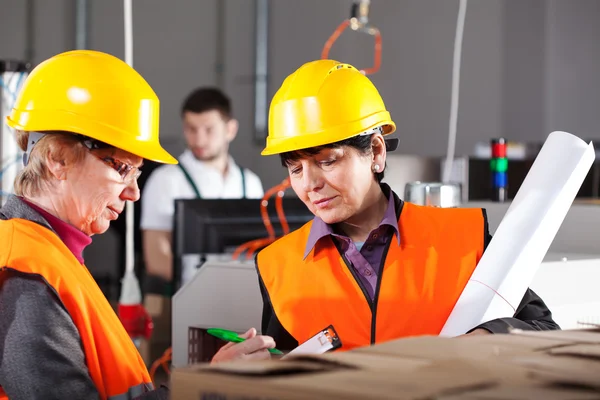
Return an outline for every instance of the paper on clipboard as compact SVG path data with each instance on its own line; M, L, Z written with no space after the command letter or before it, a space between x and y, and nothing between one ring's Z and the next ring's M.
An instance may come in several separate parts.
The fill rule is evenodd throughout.
M506 213L441 332L440 336L456 336L464 333L482 323L493 319L513 316L527 289L531 283L540 265L595 159L595 151L592 143L587 144L577 137L566 132L556 131L550 134Z

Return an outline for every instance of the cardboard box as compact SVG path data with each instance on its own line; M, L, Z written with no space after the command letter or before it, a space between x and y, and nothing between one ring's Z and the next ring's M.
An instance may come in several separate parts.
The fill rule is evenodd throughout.
M466 393L461 393L456 395L442 396L436 398L436 400L497 400L501 399L520 400L563 400L567 399L572 400L578 400L599 399L599 393L585 390L577 391L572 389L554 386L545 386L531 385L526 386L518 385L501 385L484 389L476 390Z
M446 400L467 399L600 399L600 329L583 331L517 332L512 334L453 338L425 337L403 339L346 352L331 353L319 356L299 356L261 362L233 362L214 365L200 364L174 370L171 379L172 399L234 400L359 399L442 399Z

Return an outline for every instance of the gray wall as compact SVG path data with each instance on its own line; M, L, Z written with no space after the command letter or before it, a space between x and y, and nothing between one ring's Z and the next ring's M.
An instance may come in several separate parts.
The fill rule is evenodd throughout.
M590 0L548 0L547 16L546 53L544 62L546 66L545 107L545 129L559 129L578 133L581 137L600 138L600 1Z
M545 44L547 39L546 30L546 9L551 7L548 2L541 0L522 0L509 3L505 2L502 46L503 50L502 67L502 112L501 116L502 124L502 134L512 140L541 140L550 133L552 126L545 126L545 110L544 93L546 82Z
M552 129L565 129L586 137L597 137L599 92L600 49L596 41L600 30L600 2L593 0L471 0L468 5L464 36L457 154L469 154L475 143L500 135L519 140L543 140ZM183 97L195 86L220 82L233 99L235 112L241 124L241 133L231 149L238 161L259 173L267 187L285 176L276 158L258 156L263 144L255 142L253 131L254 2L249 0L141 0L134 2L134 64L156 90L162 102L161 126L164 145L177 154L183 149L178 111ZM381 29L383 36L383 66L373 77L397 123L402 142L401 152L430 156L443 156L446 147L450 102L452 56L458 0L376 0L371 3L371 20ZM269 97L286 76L304 62L319 58L322 46L337 24L348 15L351 0L271 0L269 51ZM75 47L75 0L29 0L33 5L32 54L35 63L57 53ZM121 0L90 0L89 47L123 57L123 13ZM0 58L23 58L27 50L26 2L22 0L0 0ZM366 67L372 62L372 40L366 36L347 31L332 48L331 57ZM225 25L218 30L217 1L223 4ZM217 53L223 53L222 75L217 74ZM220 35L225 39L219 48L216 38Z

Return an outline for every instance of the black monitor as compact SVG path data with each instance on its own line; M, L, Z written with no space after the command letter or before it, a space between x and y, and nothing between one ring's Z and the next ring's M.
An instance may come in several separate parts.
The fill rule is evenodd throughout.
M261 199L177 199L175 203L173 234L173 277L176 290L181 286L182 270L182 255L187 254L199 254L202 260L205 255L232 252L233 249L242 244L255 239L264 238L268 236L261 214ZM303 202L295 197L283 197L283 210L291 231L298 229L314 217ZM268 212L275 232L278 237L283 233L277 214L275 206L275 199L270 199L268 207Z

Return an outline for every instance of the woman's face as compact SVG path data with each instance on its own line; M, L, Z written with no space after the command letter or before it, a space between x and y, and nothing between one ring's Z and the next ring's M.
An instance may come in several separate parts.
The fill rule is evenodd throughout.
M137 179L124 180L121 175L112 165L120 166L124 163L134 167L140 167L143 160L139 157L118 149L96 149L87 151L82 162L67 170L64 179L58 182L62 185L60 194L64 196L67 221L88 235L104 233L109 227L111 221L116 220L124 210L126 201L137 201L140 196Z
M292 188L298 196L314 214L329 224L339 223L347 220L366 208L365 201L369 192L377 183L374 177L374 165L378 164L381 172L385 163L385 146L382 138L378 134L379 147L375 146L372 154L361 154L357 149L347 146L323 150L314 156L307 156L297 161L291 162L288 168Z

